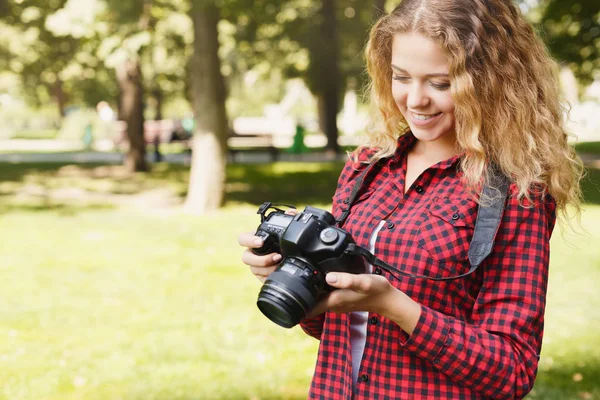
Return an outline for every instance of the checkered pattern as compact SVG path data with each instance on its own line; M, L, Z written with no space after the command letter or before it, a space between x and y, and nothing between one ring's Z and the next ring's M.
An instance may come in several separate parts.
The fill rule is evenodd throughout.
M511 195L508 200L493 252L474 274L462 279L438 282L404 277L399 281L383 272L393 285L422 305L422 315L411 337L382 315L369 314L366 345L354 393L352 393L352 374L348 314L328 313L301 323L303 330L321 341L309 398L316 399L512 399L524 397L531 390L536 373L542 338L549 260L549 241L555 220L555 205L551 198L538 199L532 207L524 207ZM368 177L343 228L351 233L359 245L366 247L375 227L383 218L388 222L379 234L374 253L386 262L413 274L436 276L458 275L469 270L467 254L478 207L460 181L460 173L457 169L458 157L438 163L419 176L407 193L403 194L407 151L416 139L408 133L399 139L398 151L375 173ZM333 201L333 214L338 217L364 164L349 161L341 174ZM514 184L508 194L515 193Z

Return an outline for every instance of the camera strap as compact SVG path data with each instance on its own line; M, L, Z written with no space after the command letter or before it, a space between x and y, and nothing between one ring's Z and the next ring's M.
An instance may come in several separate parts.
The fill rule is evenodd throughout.
M336 219L336 222L340 227L347 218L349 216L350 210L355 201L358 194L363 184L364 180L367 175L373 168L377 164L382 160L371 162L359 176L351 192L350 197L343 200L343 203L347 206L342 209L342 213L339 218Z
M479 203L473 236L469 246L468 256L471 267L466 273L449 277L434 277L423 275L417 275L404 272L378 258L367 250L355 244L348 245L346 253L361 256L371 264L385 270L397 279L396 273L413 278L419 278L440 281L452 280L464 277L474 272L488 255L492 252L496 235L498 231L502 218L506 200L508 195L509 181L496 166L492 165L489 169L489 177L490 183L483 186L482 193L487 203L485 204ZM347 206L337 220L339 227L347 217L366 176L379 161L372 163L361 173L354 186L349 199L343 201Z

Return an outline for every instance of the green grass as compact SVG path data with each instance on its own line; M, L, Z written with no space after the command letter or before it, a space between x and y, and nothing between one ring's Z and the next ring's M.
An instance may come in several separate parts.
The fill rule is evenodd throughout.
M82 167L40 164L0 166L0 367L0 399L73 400L82 399L305 399L316 359L317 341L304 335L299 328L287 330L272 324L254 306L260 284L240 261L241 249L236 243L237 233L257 228L256 206L266 200L302 205L311 204L328 207L341 164L278 164L266 165L233 165L228 168L227 205L222 211L203 217L190 217L146 194L158 191L164 198L181 200L189 174L183 167L159 165L149 174L124 175L117 167L93 166ZM552 240L551 271L544 343L539 374L531 399L600 399L600 297L597 293L600 282L600 205L587 204L581 221L588 234L562 236L557 229ZM63 189L76 190L73 196L60 196ZM141 200L129 204L124 198Z
M33 140L40 139L56 139L58 135L59 131L56 129L41 129L37 130L32 130L20 131L16 132L12 139L29 139Z
M269 397L278 394L299 398L305 393L316 342L297 331L283 331L262 317L254 304L259 284L238 261L240 250L234 243L234 232L244 220L250 230L256 219L251 210L238 208L222 215L196 219L181 215L161 216L115 211L88 211L67 216L55 211L36 213L16 211L4 216L0 232L2 265L0 343L0 380L3 384L0 392L7 399L161 399Z

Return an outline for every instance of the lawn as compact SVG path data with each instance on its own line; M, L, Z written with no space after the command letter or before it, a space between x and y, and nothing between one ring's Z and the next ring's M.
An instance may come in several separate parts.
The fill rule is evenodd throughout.
M278 164L228 167L227 206L220 212L204 217L185 216L176 206L185 192L188 173L184 167L159 165L149 174L124 175L118 167L91 165L83 167L48 164L0 165L0 292L0 399L72 400L83 399L305 399L316 358L317 341L304 335L298 327L287 331L268 321L254 305L260 284L239 261L241 250L234 239L240 231L254 230L259 222L255 207L265 200L328 207L341 164ZM600 399L600 297L597 293L600 282L600 197L597 193L598 171L592 169L584 190L590 202L582 217L583 235L555 233L552 240L551 270L545 339L539 374L531 399Z

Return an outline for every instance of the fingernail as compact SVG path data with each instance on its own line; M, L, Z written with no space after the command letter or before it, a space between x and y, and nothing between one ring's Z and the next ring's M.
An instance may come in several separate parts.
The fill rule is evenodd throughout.
M254 240L254 244L258 246L261 246L263 243L262 239L258 238Z
M338 278L336 274L334 274L330 273L326 275L326 281L329 283L333 283L337 282Z
M276 262L280 261L282 258L281 254L275 254L273 257L273 261Z

